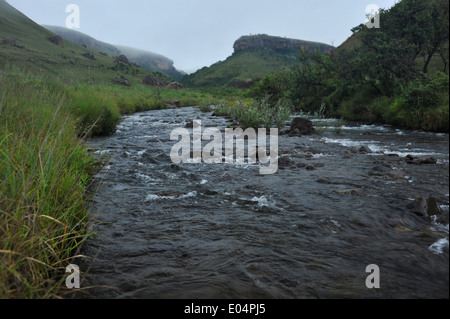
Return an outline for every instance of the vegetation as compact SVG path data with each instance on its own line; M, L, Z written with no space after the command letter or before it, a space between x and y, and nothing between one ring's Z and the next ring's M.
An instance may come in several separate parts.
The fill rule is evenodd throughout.
M0 298L48 298L58 293L65 268L88 235L86 225L89 220L86 197L92 174L96 168L96 164L77 135L76 120L70 109L68 98L57 85L45 81L42 77L20 72L0 72L0 253Z
M421 1L417 0L403 0L388 10L381 10L380 17L382 24L381 29L368 29L364 24L354 28L355 35L342 46L328 55L301 51L298 64L290 69L267 76L253 88L250 96L259 98L270 94L272 102L280 99L288 99L295 105L296 109L314 113L323 108L329 116L340 117L350 120L387 123L407 128L449 132L449 107L448 44L449 30L448 1L442 0Z
M229 99L219 102L215 109L215 114L217 115L229 117L238 122L241 126L249 128L271 128L276 127L280 129L285 126L292 112L292 107L290 103L287 99L279 99L275 104L271 104L269 97L265 97L261 99L238 98L233 99Z
M117 59L90 50L80 45L64 40L52 42L56 35L43 27L38 25L4 1L0 0L0 69L5 69L9 65L17 65L35 74L40 74L55 81L71 85L78 84L98 84L111 85L116 78L125 77L131 86L141 84L146 75L152 75L160 79L164 83L171 81L168 77L160 73L153 73L145 70L132 63L125 63Z

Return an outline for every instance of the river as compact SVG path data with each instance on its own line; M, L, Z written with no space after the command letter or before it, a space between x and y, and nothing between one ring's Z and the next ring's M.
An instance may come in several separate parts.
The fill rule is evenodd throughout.
M400 130L386 126L346 124L336 129L331 126L313 135L300 137L284 135L279 137L279 166L276 174L260 175L258 164L172 164L169 151L176 142L170 140L170 132L193 119L200 119L204 128L215 127L223 129L229 124L226 119L189 107L173 110L148 111L125 117L113 136L90 141L97 154L109 154L111 161L96 177L99 186L92 203L94 218L92 229L98 233L84 244L83 253L91 258L81 260L82 286L97 286L85 291L80 298L189 298L401 298L449 298L449 243L448 239L449 189L449 135ZM442 213L437 219L414 214L408 206L419 197L435 197ZM366 287L366 266L378 265L380 289ZM437 160L436 164L411 164L404 159L408 154L414 157L431 156ZM360 146L368 146L373 153L359 152Z

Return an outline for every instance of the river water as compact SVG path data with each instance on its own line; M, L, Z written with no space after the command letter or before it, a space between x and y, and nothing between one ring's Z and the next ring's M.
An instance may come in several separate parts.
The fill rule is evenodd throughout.
M82 287L97 286L84 292L81 298L408 298L449 298L449 243L448 239L449 189L449 135L406 131L383 126L347 124L337 129L330 127L310 136L299 137L284 135L279 137L279 168L275 175L259 175L259 164L172 164L169 151L176 142L170 140L171 131L194 119L201 119L203 127L227 128L228 120L191 108L140 113L125 117L114 136L90 141L97 154L109 154L111 161L96 177L100 185L92 204L95 217L92 228L98 235L89 239L82 252L91 258L81 260ZM434 196L443 214L436 219L415 215L408 206L415 198ZM379 266L380 289L368 289L366 285L366 267L372 264ZM409 165L403 158L409 154L413 156L432 156L438 160L436 164ZM373 153L359 153L359 147L366 145Z

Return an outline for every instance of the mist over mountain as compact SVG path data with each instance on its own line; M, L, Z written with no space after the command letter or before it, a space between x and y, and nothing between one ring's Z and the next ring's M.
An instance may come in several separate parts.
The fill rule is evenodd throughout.
M162 55L144 50L118 45L114 45L100 41L90 36L75 30L70 29L63 27L44 25L42 26L67 40L83 46L90 50L111 56L118 56L122 54L126 56L130 61L136 63L145 70L153 72L160 72L178 81L185 75L185 73L176 69L172 60Z
M139 65L143 68L149 71L156 72L162 72L169 76L174 80L179 81L186 73L182 71L178 70L174 67L174 61L162 55L148 51L129 47L120 45L114 45L122 54L126 55L129 60Z
M70 29L63 27L46 25L42 25L43 27L60 36L65 39L80 45L84 46L89 49L96 52L102 52L107 54L110 56L116 56L120 55L120 51L116 47L112 45L98 40L86 34Z

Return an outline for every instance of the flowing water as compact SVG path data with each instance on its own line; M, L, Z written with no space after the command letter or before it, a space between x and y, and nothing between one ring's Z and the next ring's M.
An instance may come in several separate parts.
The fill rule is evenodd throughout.
M279 136L279 169L275 175L259 175L259 164L172 164L169 151L176 142L169 139L173 129L184 126L188 120L201 119L203 127L226 128L226 119L199 112L195 107L139 113L125 118L113 136L91 141L98 154L110 154L110 163L97 176L100 186L93 200L93 209L96 213L93 228L99 234L87 242L83 253L91 257L82 261L83 286L97 286L81 298L387 298L449 298L448 204L449 200L449 135L405 131L382 126L347 125L337 129L324 129L318 134L300 137ZM433 219L414 214L407 206L416 198L434 196L444 214ZM380 271L380 289L368 289L366 285L366 266L376 264ZM438 160L436 164L409 165L403 158L409 154L416 156L432 156ZM365 144L374 152L363 154L357 150Z

